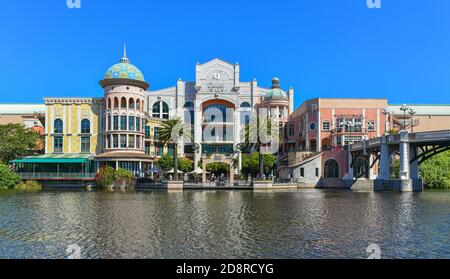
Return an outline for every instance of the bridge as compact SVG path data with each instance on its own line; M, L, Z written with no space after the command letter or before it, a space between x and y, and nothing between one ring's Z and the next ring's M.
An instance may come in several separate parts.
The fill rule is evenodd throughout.
M397 135L389 135L356 143L349 146L349 171L347 180L354 188L363 187L372 187L368 181L372 181L374 190L395 190L404 192L419 191L423 191L423 183L419 173L419 165L434 156L447 150L450 150L450 130L446 131L441 131L410 133L407 131L402 131ZM398 179L391 179L391 157L397 154L400 158L400 171ZM374 172L379 167L378 172Z

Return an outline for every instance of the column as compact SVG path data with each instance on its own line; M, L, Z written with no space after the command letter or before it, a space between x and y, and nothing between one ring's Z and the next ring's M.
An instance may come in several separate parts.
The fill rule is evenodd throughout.
M352 162L352 155L351 151L348 151L348 179L353 180L354 178Z
M194 153L194 169L196 169L197 168L201 158L202 150L201 141L202 143L202 117L201 104L200 100L195 100L194 122L194 144L198 144L199 148L199 150ZM206 173L205 176L206 178Z
M385 136L382 139L381 149L380 158L380 173L378 178L381 179L386 180L390 179L391 174L390 171L390 165L389 146L387 141L389 137Z
M410 173L409 152L408 131L401 131L400 138L400 178L401 180L405 180L410 179Z
M206 171L206 169L207 165L205 160L203 160L202 163L202 182L205 183L207 182Z
M310 151L310 147L309 130L309 116L307 112L305 115L305 131L306 129L305 138L305 147L306 151Z

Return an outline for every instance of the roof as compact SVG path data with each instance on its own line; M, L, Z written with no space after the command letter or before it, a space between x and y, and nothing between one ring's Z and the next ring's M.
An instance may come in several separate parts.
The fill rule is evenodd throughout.
M24 158L11 161L11 163L40 163L44 164L59 163L63 164L64 163L86 163L89 161L94 159L93 155L87 154L83 155L83 154L48 154L44 155L34 156L24 157Z
M405 105L409 108L411 108L416 111L416 115L450 115L450 105ZM389 105L389 110L395 115L403 115L403 113L400 109L402 105Z
M0 114L7 115L18 115L37 114L44 114L45 112L45 105L43 104L0 104Z

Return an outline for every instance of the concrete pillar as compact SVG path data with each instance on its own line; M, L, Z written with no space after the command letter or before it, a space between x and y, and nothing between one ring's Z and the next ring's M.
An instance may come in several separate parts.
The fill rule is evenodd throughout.
M400 138L400 178L401 180L405 180L410 179L410 175L409 148L409 143L408 132L406 131L401 131Z
M410 178L412 179L416 179L420 178L420 173L419 164L418 160L413 161L415 162L410 163ZM417 153L417 147L411 147L410 145L410 151L414 151L412 149L414 148Z
M205 160L203 160L202 165L202 171L203 169L202 178L202 182L205 183L207 182L206 172L206 168L207 166Z
M390 171L390 161L389 146L387 141L388 139L385 135L382 139L381 149L380 160L380 172L379 179L381 179L385 180L390 179L391 174Z
M352 162L353 158L352 157L351 151L348 151L348 179L352 179L354 178Z

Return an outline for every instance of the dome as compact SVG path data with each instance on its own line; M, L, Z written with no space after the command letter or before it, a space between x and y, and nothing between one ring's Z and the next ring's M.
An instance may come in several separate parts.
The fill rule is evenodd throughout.
M275 100L288 100L288 96L286 92L281 89L279 85L279 80L278 78L274 78L272 81L272 89L267 92L264 100L266 101Z
M127 79L134 80L145 81L144 76L140 70L135 66L131 64L128 58L126 58L126 48L124 51L124 56L120 61L120 63L114 65L108 69L104 76L104 79Z

